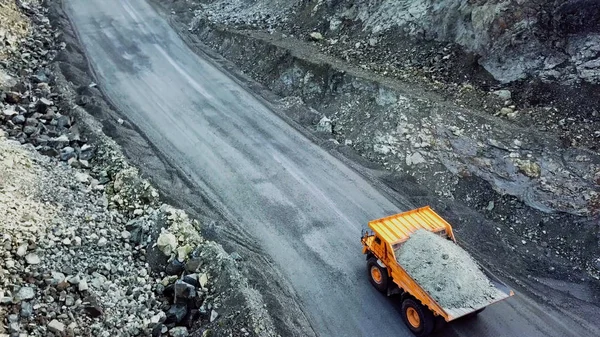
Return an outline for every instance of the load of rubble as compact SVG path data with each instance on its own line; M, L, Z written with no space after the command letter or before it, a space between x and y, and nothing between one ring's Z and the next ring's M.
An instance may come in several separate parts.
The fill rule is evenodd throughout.
M458 308L472 308L477 309L505 296L490 281L470 255L458 245L451 241L430 231L420 229L413 233L407 241L396 251L397 261L442 307L447 309Z

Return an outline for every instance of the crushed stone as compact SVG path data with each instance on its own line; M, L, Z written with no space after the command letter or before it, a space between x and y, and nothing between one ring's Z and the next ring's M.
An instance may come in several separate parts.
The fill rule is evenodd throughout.
M413 233L409 239L396 251L397 261L444 309L463 308L481 308L493 300L501 298L503 295L488 279L471 256L457 244L429 231L421 229Z

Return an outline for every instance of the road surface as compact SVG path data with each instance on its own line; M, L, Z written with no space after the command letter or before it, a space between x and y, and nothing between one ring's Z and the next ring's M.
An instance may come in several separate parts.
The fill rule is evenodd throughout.
M75 25L101 86L130 121L138 126L159 151L167 155L213 199L218 201L230 214L243 221L245 228L271 257L294 288L317 336L411 336L401 319L394 303L375 291L368 282L358 240L362 226L369 220L407 209L409 205L394 204L360 175L313 143L277 116L243 87L224 73L209 60L202 59L186 46L163 18L144 0L66 0L66 9ZM488 308L478 319L449 326L444 332L445 336L511 337L516 336L582 336L575 323L523 296L519 296Z

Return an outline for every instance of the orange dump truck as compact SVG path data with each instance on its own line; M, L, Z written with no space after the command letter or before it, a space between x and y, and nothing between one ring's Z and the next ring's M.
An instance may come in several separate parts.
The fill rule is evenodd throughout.
M499 290L502 296L489 301L489 303L477 308L444 308L413 279L397 261L395 253L401 246L416 230L423 229L433 232L450 240L456 242L451 226L428 206L421 208L371 221L369 227L373 233L365 232L362 238L363 253L366 254L368 273L371 282L376 289L388 296L399 295L402 301L402 314L404 321L410 330L417 336L429 336L435 328L443 324L465 316L473 316L484 310L489 305L514 295L513 291L487 271L486 275L494 286Z

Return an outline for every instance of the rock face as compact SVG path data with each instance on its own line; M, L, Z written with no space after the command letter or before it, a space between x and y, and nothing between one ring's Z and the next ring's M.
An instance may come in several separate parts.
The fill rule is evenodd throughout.
M494 287L469 254L453 242L426 230L420 229L413 233L409 239L395 252L398 263L444 308L471 308L478 309L493 300L501 297L502 293Z
M357 1L343 0L314 3L296 0L281 0L276 3L264 0L254 1L214 1L204 7L211 20L237 25L262 25L266 27L292 22L297 25L306 24L306 29L313 29L317 18L322 18L320 25L329 31L309 35L310 39L321 40L328 36L343 33L345 28L357 26L377 37L389 35L397 37L398 32L412 38L452 43L480 56L479 63L500 82L510 82L533 76L545 81L600 83L600 58L596 55L600 40L600 3L594 0L553 0L545 1L525 0L516 2L508 0L403 0ZM304 13L311 13L307 19Z

